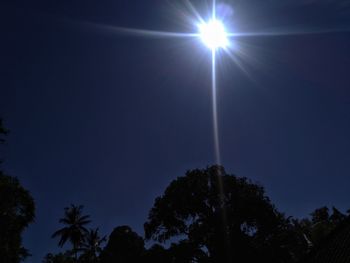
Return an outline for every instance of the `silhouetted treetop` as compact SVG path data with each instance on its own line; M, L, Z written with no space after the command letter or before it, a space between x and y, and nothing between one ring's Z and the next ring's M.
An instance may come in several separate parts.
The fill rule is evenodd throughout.
M246 178L242 178L227 174L222 166L212 166L204 170L197 169L188 171L185 176L179 177L170 183L162 196L156 198L154 205L149 214L148 220L144 226L146 239L151 239L163 242L176 238L182 240L177 244L182 246L182 250L192 249L193 260L203 260L203 253L214 262L231 262L233 258L238 259L255 260L259 253L266 254L266 251L272 251L271 247L278 235L288 227L288 221L275 207L266 195L263 187L253 183Z
M0 170L0 261L3 262L15 263L20 261L29 255L28 251L22 247L22 239L21 237L23 232L34 219L35 213L35 206L33 198L28 191L21 186L18 179L4 174Z
M110 234L108 242L101 254L101 263L112 263L116 262L125 263L133 263L142 262L142 258L145 251L143 238L141 237L128 226L120 226L115 228L111 234Z
M160 241L164 241L174 236L183 234L192 236L190 238L201 238L196 235L196 231L203 230L214 220L221 224L223 216L226 214L229 225L239 231L248 234L253 233L258 234L262 233L278 222L281 215L271 203L269 199L265 194L264 188L256 184L251 183L248 179L227 175L222 167L217 166L213 166L203 170L192 170L186 173L185 177L179 177L175 180L167 187L163 196L157 198L153 207L150 212L148 221L145 225L146 238Z
M33 198L27 190L23 188L18 179L14 177L8 176L0 170L0 262L9 263L16 263L21 261L30 255L27 249L22 246L22 235L24 231L28 226L28 225L34 221L35 211L35 206ZM7 131L4 127L1 118L0 120L0 143L4 142L3 135L7 135Z

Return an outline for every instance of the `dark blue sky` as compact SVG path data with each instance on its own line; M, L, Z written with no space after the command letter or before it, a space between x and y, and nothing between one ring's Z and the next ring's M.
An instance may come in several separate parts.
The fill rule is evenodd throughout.
M34 255L28 262L39 262L45 253L56 250L57 241L49 237L59 227L58 222L64 207L72 203L85 205L85 211L92 216L93 226L100 226L103 233L109 234L116 225L129 224L142 235L144 222L156 196L160 195L171 180L184 174L187 169L201 168L214 163L211 105L210 70L210 53L199 41L130 37L92 25L96 24L176 31L192 30L179 15L178 8L183 5L161 0L51 1L25 1L3 0L0 4L0 89L0 114L11 132L3 149L6 162L3 167L8 174L17 176L30 191L36 200L37 210L36 222L26 231L25 244ZM344 210L350 208L349 186L350 182L350 34L343 31L350 28L350 1L305 0L289 1L232 0L225 2L233 9L232 24L237 31L307 31L332 30L340 32L296 36L240 38L239 43L248 56L242 62L248 71L250 78L225 56L220 59L218 69L218 105L222 161L228 172L247 177L263 184L272 200L280 210L294 216L305 216L315 208L324 205L334 205ZM197 8L205 10L204 1L197 1Z

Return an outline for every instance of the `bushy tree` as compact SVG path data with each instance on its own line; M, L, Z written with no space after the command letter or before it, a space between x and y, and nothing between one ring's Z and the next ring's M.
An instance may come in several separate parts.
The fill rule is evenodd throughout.
M29 251L22 246L22 234L29 224L33 222L35 213L35 206L33 198L27 190L23 188L18 179L10 176L5 175L1 170L0 173L0 262L7 263L17 263L29 256ZM2 135L6 134L6 130L2 125L1 119L0 122L0 136ZM0 143L5 140L1 137L0 137Z
M19 262L30 254L28 252L22 245L22 236L23 232L34 219L35 208L34 201L29 192L21 186L18 179L4 174L0 171L0 256L1 262L8 263L14 263Z
M120 226L115 228L109 237L108 242L106 246L103 250L101 254L101 263L116 263L114 262L123 263L136 263L141 262L145 251L143 238L141 237L128 226Z
M181 262L253 262L266 260L270 262L292 262L292 252L287 249L294 240L286 239L285 232L293 233L289 219L285 218L283 214L278 211L266 195L263 187L253 183L247 179L227 174L222 166L213 166L206 169L200 170L199 169L188 171L185 176L179 177L168 186L163 195L157 198L149 214L148 220L144 226L146 239L164 242L175 240L180 240L174 243L173 250L178 250L177 256L184 256Z

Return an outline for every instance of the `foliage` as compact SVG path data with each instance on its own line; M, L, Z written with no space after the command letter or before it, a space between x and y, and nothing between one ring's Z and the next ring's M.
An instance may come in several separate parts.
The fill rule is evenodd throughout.
M29 256L29 252L22 246L22 235L24 231L28 226L28 225L34 221L35 211L35 206L33 198L27 190L22 187L18 179L6 175L0 170L0 256L1 262L8 263L17 263ZM2 125L1 118L0 120L0 135L4 135L7 131ZM0 142L4 142L4 139L0 138Z
M144 240L128 226L120 226L115 228L109 237L108 243L101 253L101 263L112 263L117 262L122 263L141 262L142 257L144 254Z
M176 248L193 257L182 262L190 262L194 261L203 262L231 262L244 259L246 263L262 259L276 262L282 258L291 261L291 255L285 248L290 241L282 234L291 227L290 222L274 206L265 194L264 188L246 179L226 174L222 166L213 166L203 170L191 170L183 177L179 177L168 186L163 196L157 198L154 205L149 214L148 221L144 224L146 240L152 239L160 242L164 242L176 238L182 240L176 244Z
M90 229L88 233L85 235L84 242L82 243L80 251L82 252L82 254L79 259L79 262L94 263L99 262L99 254L100 254L102 250L101 245L106 241L106 237L100 237L99 230L98 228L94 229Z
M300 220L299 225L306 237L310 243L310 246L317 246L341 223L348 217L333 206L330 214L329 208L325 206L314 210L311 214L311 219L307 218Z
M21 186L18 179L4 174L0 171L0 254L1 262L15 263L20 261L29 256L29 252L22 246L22 234L29 224L33 222L35 213L35 208L34 201L29 192Z

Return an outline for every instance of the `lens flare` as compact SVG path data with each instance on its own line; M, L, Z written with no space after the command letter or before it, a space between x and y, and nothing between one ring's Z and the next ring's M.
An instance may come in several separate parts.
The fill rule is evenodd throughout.
M222 22L218 20L214 19L213 19L209 21L210 22L200 24L199 27L199 31L200 37L203 42L208 48L213 49L223 48L227 47L229 43L228 36L228 35Z

